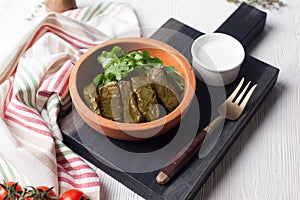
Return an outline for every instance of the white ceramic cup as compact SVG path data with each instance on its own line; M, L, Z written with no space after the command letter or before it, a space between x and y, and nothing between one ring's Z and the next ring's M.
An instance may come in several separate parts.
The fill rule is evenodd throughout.
M212 33L210 34L206 34L199 37L193 42L191 49L192 59L192 63L196 76L203 82L210 85L217 86L222 86L227 85L233 82L237 77L239 73L241 64L243 63L245 57L245 53L244 49L242 45L238 40L231 36L226 34L220 33Z

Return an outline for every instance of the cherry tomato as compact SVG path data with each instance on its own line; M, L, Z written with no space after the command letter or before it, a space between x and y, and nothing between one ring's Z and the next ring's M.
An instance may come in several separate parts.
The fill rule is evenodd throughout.
M33 200L37 199L46 200L56 199L57 197L56 193L53 191L53 187L50 187L50 188L46 186L38 186L34 188L33 188L28 197L30 197L31 198L26 198L26 200Z
M68 190L62 194L62 197L61 195L60 200L89 200L88 196L81 191L82 190L75 189L71 189L69 190Z
M21 194L23 190L21 186L16 182L8 181L9 182L5 182L1 184L0 185L0 199L2 199L6 198L6 200L11 200L19 199Z

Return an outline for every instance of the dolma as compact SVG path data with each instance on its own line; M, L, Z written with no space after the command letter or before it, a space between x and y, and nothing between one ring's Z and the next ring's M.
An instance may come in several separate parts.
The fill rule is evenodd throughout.
M101 111L101 115L106 118L109 119L116 121L122 121L122 107L120 95L120 92L117 86L117 83L115 82L111 82L99 88L99 102Z
M160 101L169 112L173 111L179 104L180 103L179 98L179 94L176 90L174 86L172 81L165 70L163 66L159 66L161 67L157 67L150 69L149 74L148 76L153 83L158 97Z
M136 97L132 90L131 86L130 81L127 81L123 80L118 83L120 91L122 104L123 104L123 122L128 123L138 123L143 122L143 116L140 112L137 107L136 101Z
M85 85L83 92L84 98L89 108L94 112L99 115L101 115L101 110L99 104L99 96L97 91L97 87L92 83L86 86Z
M156 93L148 77L139 75L137 76L131 77L131 82L134 93L135 91L137 105L140 112L143 114L145 121L152 121L158 119L160 116L160 107L159 107L157 98Z

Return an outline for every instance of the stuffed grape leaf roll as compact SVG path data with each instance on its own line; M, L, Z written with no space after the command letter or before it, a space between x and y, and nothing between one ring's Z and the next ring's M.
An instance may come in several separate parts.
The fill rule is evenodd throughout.
M150 79L153 83L158 97L161 102L164 106L169 112L173 111L179 104L180 102L179 98L179 94L176 90L174 86L174 84L168 75L163 66L162 66L151 68L148 75Z
M136 97L132 90L130 81L127 81L123 80L118 83L120 91L122 103L123 105L123 122L128 123L139 123L144 121L143 116L139 110L138 110L136 101Z
M97 87L92 83L86 86L85 85L83 92L84 98L89 108L94 112L99 115L101 115L101 110L99 104L99 96L97 91Z
M135 92L137 104L139 111L143 114L145 121L152 121L157 119L160 118L160 107L158 104L156 93L148 77L139 75L137 76L131 77L131 82L134 93Z
M103 86L98 89L99 95L99 103L101 110L101 115L106 118L109 119L116 121L122 121L122 107L120 95L120 92L117 86L117 83L115 82L111 82Z

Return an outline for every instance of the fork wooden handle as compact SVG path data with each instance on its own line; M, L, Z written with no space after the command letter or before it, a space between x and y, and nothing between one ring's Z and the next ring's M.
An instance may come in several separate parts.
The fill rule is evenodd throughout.
M156 177L156 182L162 185L166 184L169 180L179 172L188 162L191 159L195 156L200 149L203 142L207 134L210 134L224 119L224 117L220 116L217 117L199 133L197 135L193 140L191 144L188 146L182 149L173 160L173 161L162 169L160 171Z
M188 148L184 148L180 153L176 154L181 156L179 156L175 157L174 161L173 161L159 172L156 178L156 182L163 185L167 183L173 176L177 174L177 172L181 170L187 163L199 150L204 139L207 134L206 130L202 130L202 132L197 135L194 139L190 146ZM181 152L184 151L183 153Z

